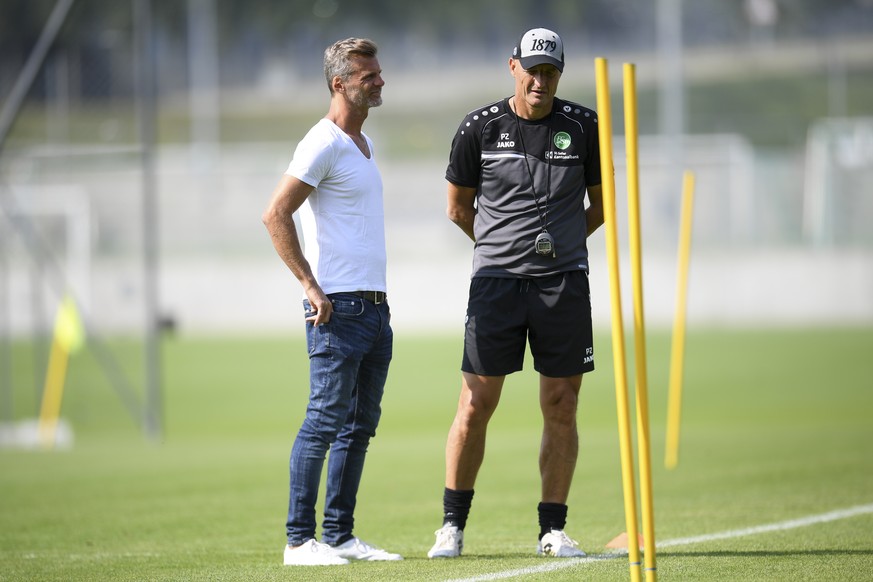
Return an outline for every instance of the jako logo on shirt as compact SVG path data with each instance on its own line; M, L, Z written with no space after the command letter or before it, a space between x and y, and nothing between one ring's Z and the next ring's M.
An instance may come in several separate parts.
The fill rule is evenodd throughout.
M555 134L554 138L554 142L555 146L561 150L566 150L570 146L571 142L571 138L569 134L562 131Z

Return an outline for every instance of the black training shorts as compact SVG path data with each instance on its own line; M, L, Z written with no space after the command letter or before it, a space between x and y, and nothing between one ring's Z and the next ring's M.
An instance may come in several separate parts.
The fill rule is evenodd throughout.
M487 376L501 376L522 370L525 353L525 345L529 341L536 371L548 377L569 377L594 370L593 341L589 285L586 271L571 271L553 276L532 278L508 278L476 277L471 280L465 328L465 335L462 371Z

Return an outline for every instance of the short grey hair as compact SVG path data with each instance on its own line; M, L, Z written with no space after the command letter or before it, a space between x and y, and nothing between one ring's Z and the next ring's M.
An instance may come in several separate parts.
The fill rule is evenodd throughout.
M337 76L344 81L348 80L354 70L352 58L357 56L370 57L375 57L378 50L377 45L369 39L350 38L338 41L326 49L324 55L324 72L329 90L333 95L332 79Z

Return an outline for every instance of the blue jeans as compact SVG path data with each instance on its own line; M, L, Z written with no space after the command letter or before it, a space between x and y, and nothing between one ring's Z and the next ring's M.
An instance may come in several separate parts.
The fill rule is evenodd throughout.
M329 448L322 541L331 545L343 543L352 537L356 499L369 441L375 434L381 413L381 402L393 348L393 334L390 324L390 312L387 302L377 305L351 294L338 293L329 295L334 307L329 323L315 327L307 321L306 331L310 365L310 395L305 418L295 440L290 457L290 487L288 516L286 525L288 545L296 546L316 537L316 519L315 508L324 462ZM311 314L309 302L303 301L307 316Z

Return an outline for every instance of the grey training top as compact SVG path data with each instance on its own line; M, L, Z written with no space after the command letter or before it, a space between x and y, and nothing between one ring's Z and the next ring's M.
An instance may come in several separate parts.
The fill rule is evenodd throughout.
M596 112L581 105L555 98L551 115L533 122L518 118L509 107L509 97L468 113L453 139L446 179L455 185L477 189L475 201L473 277L539 277L575 270L588 270L587 231L584 202L586 187L600 185L601 177ZM555 257L537 255L533 243L544 227L554 239Z

